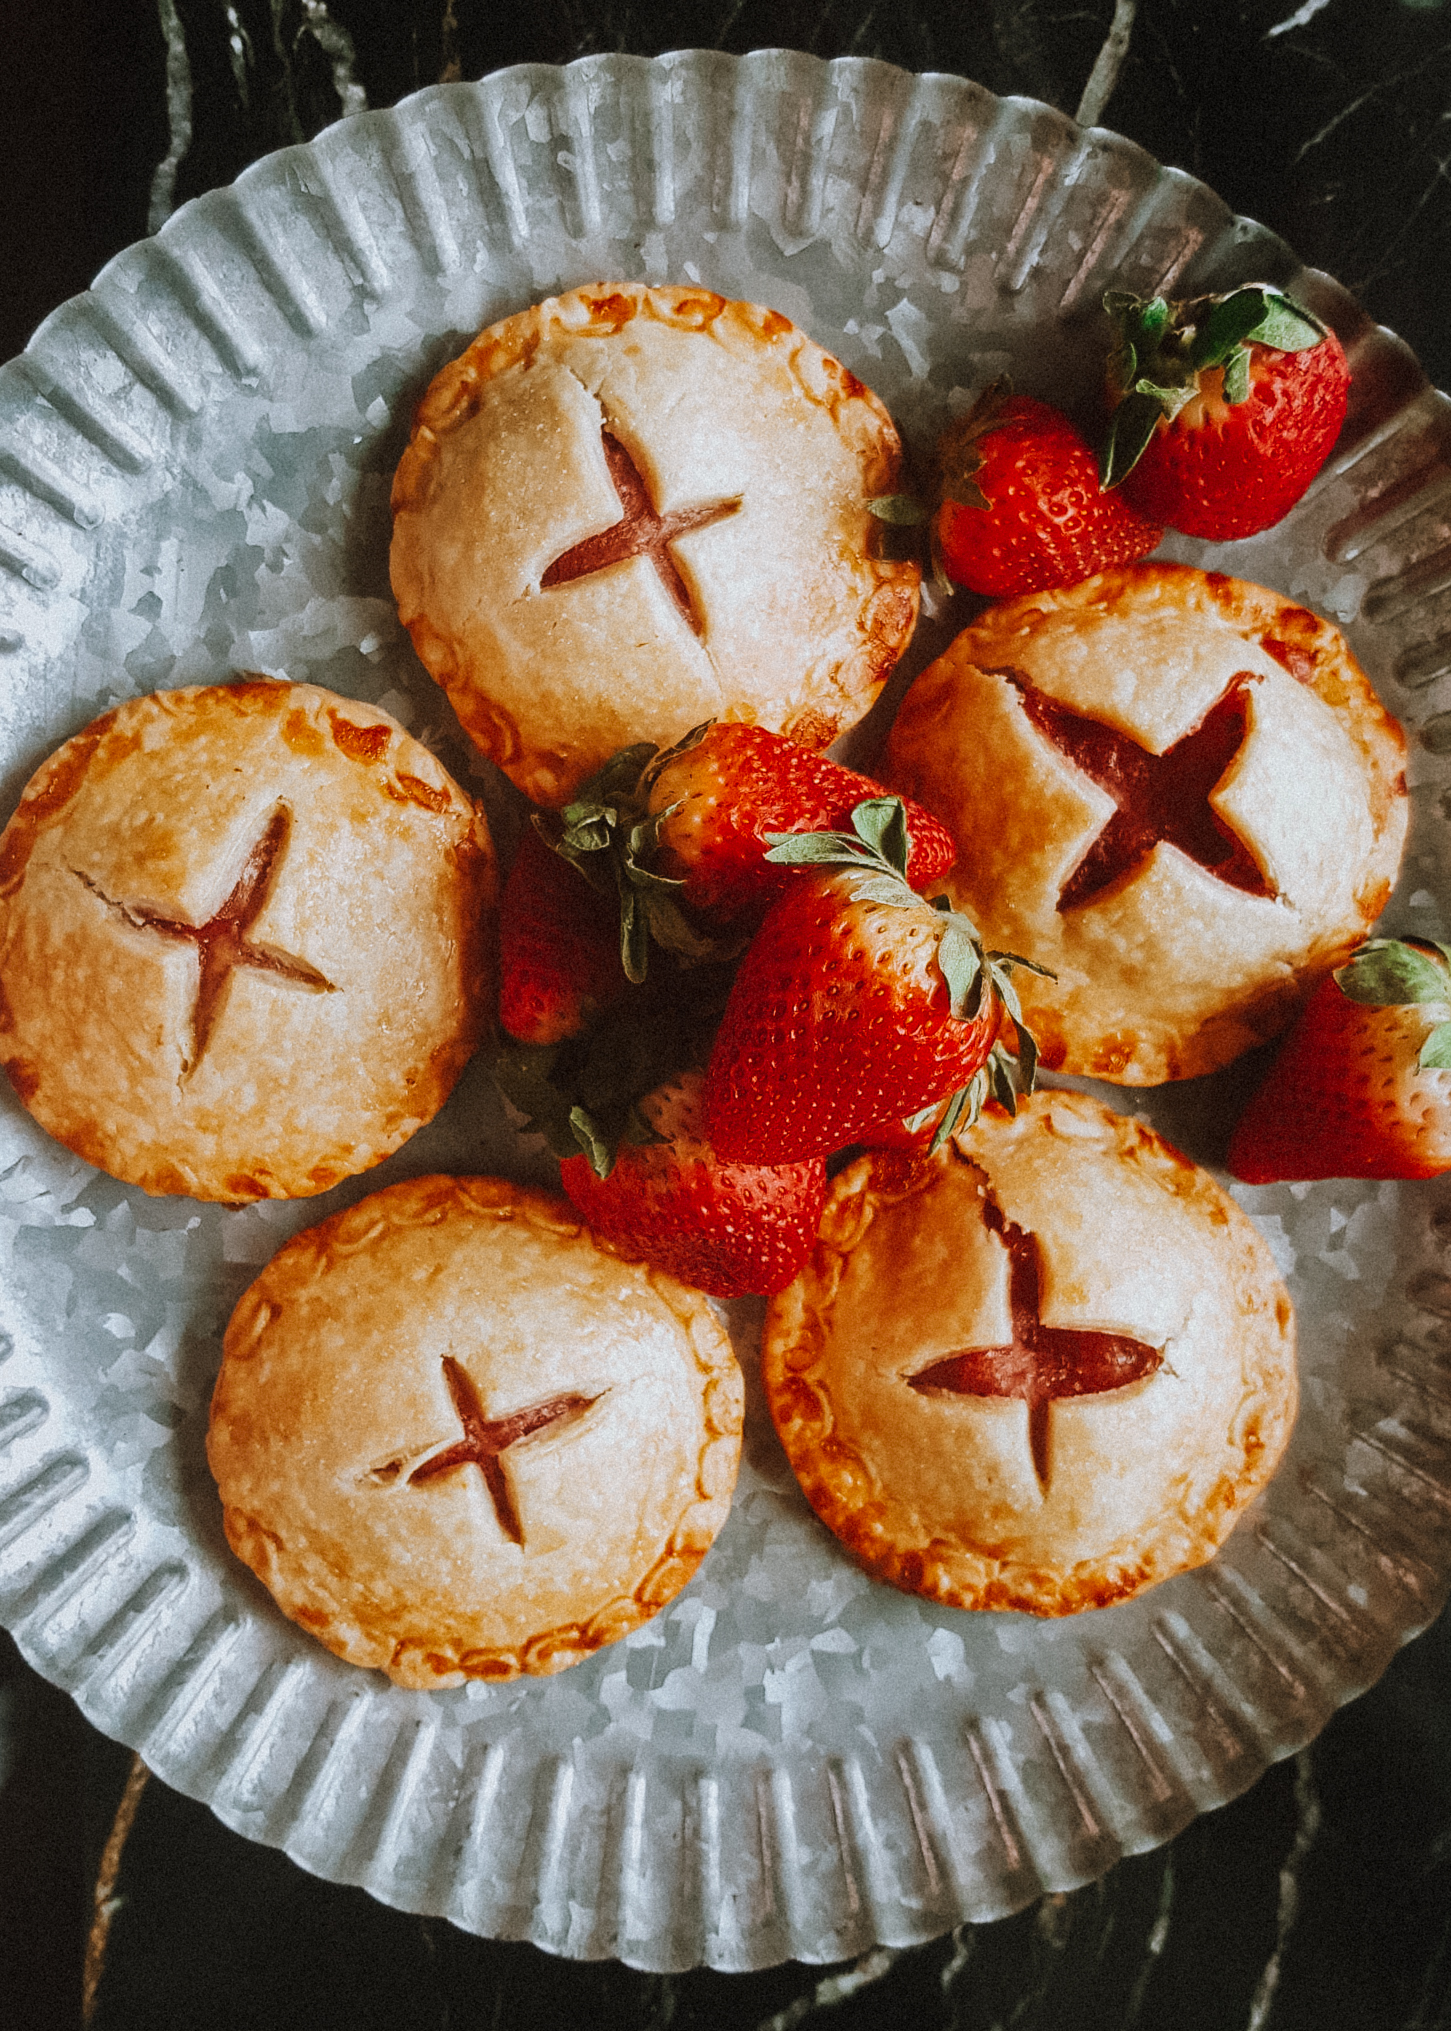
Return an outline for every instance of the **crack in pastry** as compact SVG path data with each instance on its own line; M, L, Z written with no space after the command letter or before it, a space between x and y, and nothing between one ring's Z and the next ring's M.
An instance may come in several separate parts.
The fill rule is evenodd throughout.
M247 932L262 913L285 852L291 825L291 812L281 803L249 852L240 875L218 911L206 922L196 926L140 904L127 903L106 895L92 879L78 870L72 870L90 891L133 926L196 945L199 965L196 998L192 1010L190 1050L183 1066L182 1079L189 1077L201 1062L219 1016L223 998L233 970L242 967L257 969L312 992L336 992L334 984L302 958L248 941Z
M1049 1432L1051 1405L1058 1398L1107 1393L1152 1375L1163 1362L1163 1350L1122 1333L1050 1327L1041 1318L1041 1243L1036 1235L1007 1220L983 1176L983 1224L1001 1239L1009 1258L1010 1343L951 1353L905 1379L916 1392L1021 1398L1027 1403L1030 1452L1039 1483L1046 1493L1049 1482Z
M661 515L655 507L644 477L624 443L603 425L600 436L606 461L624 516L606 529L582 540L557 557L540 578L541 590L549 590L637 556L648 558L683 617L698 637L704 636L704 623L669 547L680 537L736 514L742 505L739 496Z
M1019 692L1025 714L1036 729L1114 799L1117 807L1063 883L1056 906L1061 913L1091 902L1135 872L1160 842L1172 845L1219 880L1255 896L1274 898L1277 893L1242 839L1211 806L1209 798L1243 748L1249 729L1248 685L1256 680L1251 672L1242 671L1193 728L1158 755L1104 722L1075 712L1043 693L1016 671L1002 671Z
M495 1420L487 1417L477 1388L466 1369L455 1358L444 1356L441 1364L449 1392L465 1436L419 1464L408 1477L410 1487L430 1481L459 1466L478 1466L502 1531L515 1545L524 1546L523 1530L502 1463L502 1455L512 1446L535 1433L577 1421L600 1397L571 1392L560 1394Z

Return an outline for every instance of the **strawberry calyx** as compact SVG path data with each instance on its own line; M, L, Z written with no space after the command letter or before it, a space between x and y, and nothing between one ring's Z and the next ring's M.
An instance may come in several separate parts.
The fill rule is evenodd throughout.
M987 512L992 505L975 478L983 463L981 439L1010 420L1004 411L1015 393L1010 375L999 374L979 392L970 409L950 422L940 436L934 454L935 478L929 499L908 492L874 497L865 504L873 515L891 526L914 527L929 524L930 565L935 586L942 595L951 596L958 588L946 568L940 545L938 512L945 500Z
M703 1065L730 986L727 970L694 969L686 992L672 965L657 967L646 984L604 1009L585 1031L554 1044L532 1045L503 1039L489 1067L500 1094L524 1120L526 1131L541 1135L556 1158L586 1155L597 1178L607 1179L623 1144L645 1145L663 1140L640 1110L639 1101L682 1071Z
M866 503L867 509L874 517L892 526L917 527L926 522L931 514L930 504L919 496L909 493L896 493L889 495L870 497Z
M638 985L647 977L650 939L689 964L708 963L734 949L704 934L688 919L677 898L685 882L659 874L654 864L661 826L678 805L651 814L647 806L651 787L663 768L702 741L714 722L707 720L663 750L653 743L638 743L617 751L560 812L534 812L533 823L546 844L575 866L599 893L616 895L619 904L621 965L628 980Z
M988 1097L996 1098L1009 1114L1015 1113L1017 1092L1028 1095L1034 1090L1038 1055L1035 1039L1024 1024L1010 969L1019 966L1046 976L1048 970L1015 954L985 949L971 920L952 909L949 898L939 894L927 903L942 919L936 952L937 965L949 990L951 1015L964 1022L977 1019L989 994L995 995L1013 1026L1016 1052L996 1039L986 1061L965 1085L952 1093L929 1148L935 1152L959 1124L972 1126ZM861 800L851 812L851 830L766 835L769 849L764 857L773 864L807 868L842 867L856 871L846 888L850 900L920 910L924 900L906 881L909 837L905 807L899 797L887 795ZM921 1127L942 1103L936 1100L913 1123Z
M1126 291L1108 291L1102 301L1115 326L1116 342L1106 366L1112 414L1098 460L1103 488L1116 488L1136 466L1162 419L1172 422L1199 391L1203 372L1222 370L1222 398L1231 407L1246 401L1250 393L1251 344L1286 353L1309 351L1328 335L1324 323L1272 284L1248 284L1230 292L1172 303L1161 296L1145 299Z
M949 499L965 506L985 510L991 505L975 477L983 462L981 440L1008 420L1005 410L1015 391L1010 376L1002 373L982 389L969 410L953 420L942 433L936 448L937 504Z
M1334 979L1348 999L1368 1006L1404 1006L1451 1002L1451 946L1433 940L1373 939L1358 949L1345 965L1335 970ZM1435 1025L1425 1039L1417 1059L1418 1070L1451 1069L1451 1020Z

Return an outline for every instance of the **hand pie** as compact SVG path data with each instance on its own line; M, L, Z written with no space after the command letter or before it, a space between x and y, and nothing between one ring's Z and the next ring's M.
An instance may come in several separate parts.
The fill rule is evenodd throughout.
M774 1421L811 1506L874 1575L949 1605L1058 1615L1118 1600L1209 1558L1274 1470L1291 1433L1297 1398L1292 1307L1258 1231L1216 1184L1145 1127L1076 1092L1041 1092L1011 1120L995 1107L930 1160L880 1152L860 1158L833 1182L811 1266L767 1311L763 1368Z
M1139 1085L1208 1073L1279 1031L1313 983L1348 956L1387 903L1408 823L1403 738L1335 628L1273 592L1178 565L1140 565L1106 572L1080 586L993 607L912 685L887 743L882 779L921 800L956 834L961 855L946 884L954 904L976 921L986 942L1052 969L1056 982L1019 972L1015 980L1047 1067Z
M709 717L758 724L821 750L866 712L909 637L917 613L918 566L881 559L868 499L900 488L900 441L878 398L779 313L699 290L622 283L569 291L488 328L427 389L394 482L391 572L402 619L424 664L445 689L470 737L536 803L559 806L617 748L643 739L666 744Z
M384 1670L400 1685L423 1689L565 1669L650 1618L687 1583L726 1518L738 1467L744 1390L728 1339L703 1296L595 1244L565 1201L491 1178L422 1177L378 1192L287 1244L240 1301L228 1326L207 1443L230 1545L271 1590L281 1608L343 1659Z
M382 711L314 687L257 680L156 694L119 705L66 743L36 772L0 841L0 1057L17 1093L41 1125L87 1161L149 1192L233 1201L313 1195L378 1162L436 1114L477 1043L487 1013L494 856L483 815L430 754Z

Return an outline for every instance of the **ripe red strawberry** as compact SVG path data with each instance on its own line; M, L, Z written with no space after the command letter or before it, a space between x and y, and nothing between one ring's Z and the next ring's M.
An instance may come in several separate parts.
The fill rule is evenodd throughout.
M1317 319L1270 285L1250 285L1226 294L1173 304L1111 291L1104 303L1118 326L1119 342L1107 365L1113 411L1101 461L1104 482L1144 515L1195 537L1229 541L1257 533L1277 523L1303 494L1336 443L1346 411L1350 376L1339 340Z
M1341 1177L1398 1178L1431 1177L1451 1169L1451 1009L1451 948L1417 941L1373 940L1313 993L1233 1133L1226 1164L1233 1175L1249 1183Z
M769 837L776 832L808 831L847 818L854 806L878 788L869 780L781 735L754 728L706 722L664 752L644 743L619 751L560 814L545 816L556 852L575 863L597 888L618 895L620 952L625 974L636 983L646 976L650 938L693 964L731 952L708 928L764 906L787 878L765 858ZM956 857L956 844L940 822L915 803L911 807L910 879L926 882L949 868Z
M638 1108L662 1141L623 1144L606 1178L599 1177L584 1153L561 1163L561 1183L594 1232L618 1248L710 1294L722 1298L782 1291L795 1279L815 1241L825 1193L825 1167L821 1157L777 1166L725 1161L715 1154L703 1133L702 1074L690 1070L644 1098Z
M886 798L864 802L853 815L853 833L795 836L773 846L773 856L802 869L791 888L773 905L740 965L706 1071L706 1128L718 1154L739 1161L786 1162L833 1151L888 1119L909 1115L957 1090L961 1100L945 1116L939 1140L965 1111L973 1115L990 1089L1011 1106L1013 1091L1005 1056L994 1048L1004 1011L1017 1024L1018 1010L1004 955L984 953L968 920L922 901L904 882L905 844L900 801ZM1018 1025L1019 1057L1030 1091L1036 1054L1030 1036Z
M765 859L772 835L841 829L859 803L882 792L870 779L777 733L745 725L715 724L695 744L674 754L651 778L648 810L659 818L657 867L661 873L682 880L681 900L721 922L766 906L792 881L790 870ZM921 806L906 800L909 841L906 880L916 889L946 873L957 857L956 843L941 822Z
M910 1116L887 1119L859 1132L854 1140L868 1149L923 1154L940 1145L951 1129L944 1128L944 1117L957 1100L955 1092L948 1099L931 1103Z
M1103 491L1093 450L1065 415L1030 397L1015 395L1005 377L989 385L969 412L948 427L938 445L940 502L933 520L933 553L951 579L973 591L995 597L1015 596L1077 583L1109 567L1137 560L1158 546L1164 531L1117 494Z
M612 896L601 895L529 825L525 829L500 901L500 1023L513 1036L530 1044L551 1044L582 1032L595 1012L618 998L629 985L621 964L617 909Z

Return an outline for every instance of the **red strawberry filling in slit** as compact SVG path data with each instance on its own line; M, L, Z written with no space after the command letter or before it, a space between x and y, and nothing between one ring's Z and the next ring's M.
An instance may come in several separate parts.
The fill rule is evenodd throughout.
M620 521L568 549L547 568L541 579L541 589L548 590L602 570L608 566L635 556L647 557L683 616L697 635L704 631L687 586L668 547L683 535L735 513L741 504L739 499L722 500L661 516L655 509L643 477L625 445L606 429L602 429L602 447L624 514Z
M205 1051L219 1014L223 995L233 970L243 967L266 971L312 991L331 992L334 985L306 961L250 942L246 935L263 910L290 832L291 814L285 805L280 805L250 851L239 878L215 916L199 926L172 919L142 905L120 903L104 895L85 875L81 880L132 924L197 946L199 969L186 1072L194 1072Z
M1049 1412L1054 1399L1113 1391L1154 1373L1161 1364L1163 1351L1119 1333L1050 1327L1041 1320L1039 1243L1036 1236L1008 1221L991 1197L984 1205L984 1223L1003 1240L1009 1257L1009 1295L1012 1323L1011 1344L952 1353L906 1379L918 1393L945 1392L964 1395L1018 1397L1027 1403L1030 1447L1037 1479L1046 1489L1049 1473Z
M459 1466L477 1465L488 1489L501 1530L516 1546L523 1543L522 1527L501 1464L501 1454L521 1439L566 1420L573 1421L599 1399L572 1392L559 1395L499 1419L488 1420L473 1380L458 1361L444 1356L442 1366L451 1397L464 1429L464 1438L419 1464L408 1477L410 1487L430 1481Z
M1025 713L1037 730L1105 791L1118 805L1063 885L1057 907L1061 913L1093 901L1137 869L1160 840L1174 846L1216 878L1251 895L1270 898L1276 893L1244 843L1207 801L1240 750L1248 733L1250 674L1242 672L1197 725L1161 755L1155 755L1118 730L1074 712L1009 671L1004 673L1020 692Z

